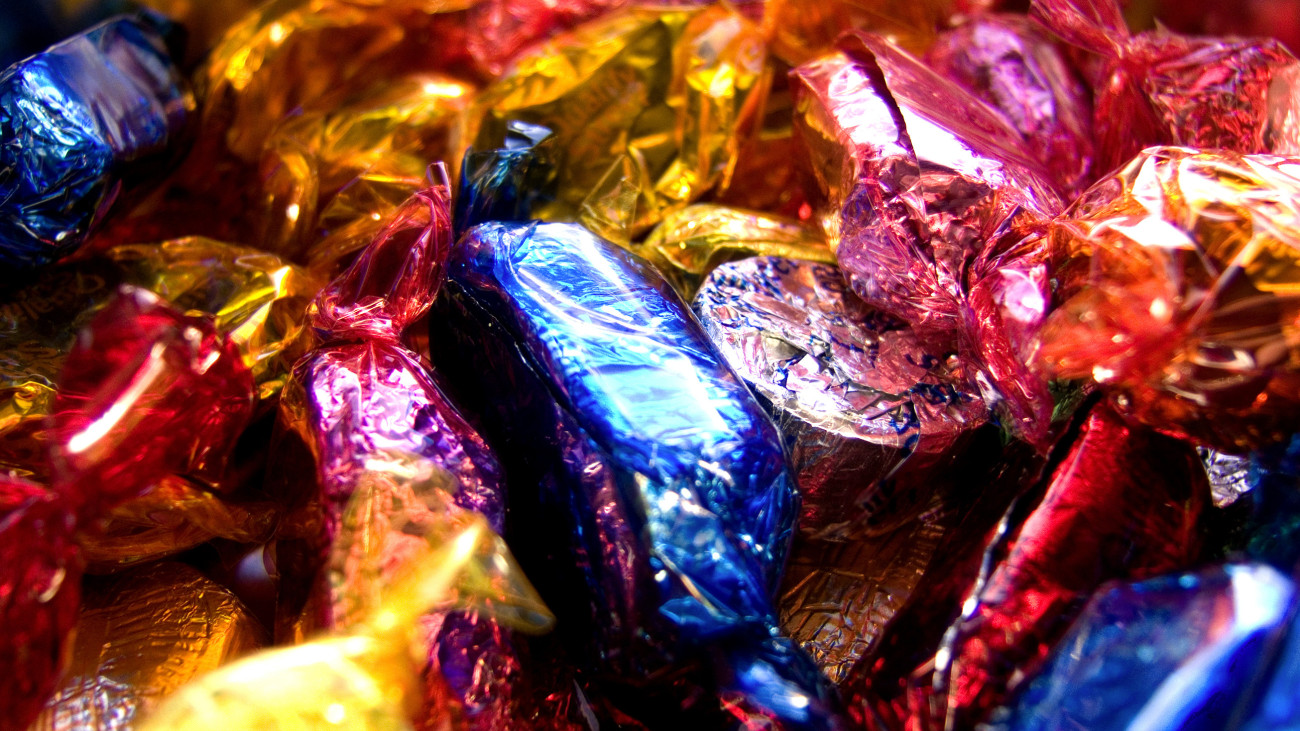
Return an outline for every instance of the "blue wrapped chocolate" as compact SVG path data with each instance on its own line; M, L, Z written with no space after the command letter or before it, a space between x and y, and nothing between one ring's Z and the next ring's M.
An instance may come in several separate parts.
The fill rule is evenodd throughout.
M117 196L125 179L141 171L138 165L170 148L180 137L194 104L163 39L164 21L151 13L109 20L8 68L0 76L0 264L6 271L29 269L49 263L75 251Z
M1240 726L1260 685L1266 682L1271 657L1285 635L1297 592L1292 580L1264 564L1230 564L1191 574L1166 576L1134 584L1113 586L1098 593L1054 651L1042 671L1011 706L999 713L993 728L1022 731L1068 728L1107 729L1219 729Z
M432 319L431 347L440 372L456 384L464 406L482 421L481 428L503 457L510 480L507 538L557 615L569 652L594 677L646 678L646 686L680 683L693 667L710 676L732 722L754 714L788 728L837 728L834 694L809 658L776 632L774 597L800 505L775 426L663 278L646 262L574 224L488 223L469 230L453 253L440 310Z
M507 123L504 139L499 148L480 151L469 148L462 159L460 185L454 220L457 232L462 232L478 224L490 221L525 221L530 219L533 207L553 198L556 186L556 167L547 140L553 139L551 130L543 126L517 120Z

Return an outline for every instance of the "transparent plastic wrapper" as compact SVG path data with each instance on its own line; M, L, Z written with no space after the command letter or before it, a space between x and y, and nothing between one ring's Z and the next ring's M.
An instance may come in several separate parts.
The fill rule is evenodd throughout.
M130 731L166 696L194 678L268 644L267 633L232 593L185 564L162 562L114 576L89 579L85 585L69 663L60 687L29 731L76 731L83 728L99 731Z
M57 685L67 634L76 620L82 563L77 536L114 507L144 492L168 474L191 474L201 479L221 473L231 447L251 416L254 401L252 379L236 348L217 333L208 320L181 314L144 290L126 289L90 323L64 364L51 418L50 458L52 482L48 489L12 476L0 481L0 616L9 629L0 640L0 667L9 681L0 700L8 711L0 723L4 729L25 729Z
M726 4L699 9L635 8L622 10L555 37L517 57L506 74L485 88L475 102L475 123L469 135L479 149L492 147L508 123L518 120L553 130L558 178L557 199L533 211L539 219L570 222L582 216L611 219L625 240L640 235L668 212L682 207L710 191L728 187L742 141L757 125L771 80L762 37L755 25Z
M909 668L896 667L897 659L874 665L859 664L845 684L856 713L882 719L885 727L966 728L983 722L1026 675L1032 675L1076 615L1082 601L1108 579L1137 580L1190 567L1200 557L1201 517L1210 502L1204 469L1190 446L1141 427L1130 427L1102 401L1079 418L1078 432L1045 481L1017 499L989 539L977 577L970 583L957 615L946 630L929 631L927 657Z
M399 731L418 728L413 721L421 707L424 685L419 674L427 659L420 633L420 617L432 609L474 609L520 629L539 632L548 629L555 621L513 561L505 545L481 516L468 515L466 520L448 520L446 514L424 526L423 538L434 546L413 546L406 566L350 632L255 654L197 679L168 698L141 728L149 730L188 731L249 728L303 731L332 726L379 731ZM356 550L374 560L373 547L361 543ZM455 716L442 716L438 723L453 724Z
M1300 80L1300 62L1280 42L1267 38L1207 38L1178 35L1161 29L1131 35L1116 0L1032 0L1031 15L1065 41L1099 57L1089 74L1094 93L1094 127L1097 137L1096 173L1101 176L1125 164L1144 148L1161 144L1229 150L1245 154L1300 154L1300 96L1294 92Z
M182 139L194 102L165 44L162 18L143 14L110 20L0 72L0 154L0 265L11 271L40 267L77 251L128 182L157 171Z
M762 256L725 264L712 272L694 301L694 309L707 333L729 364L762 399L788 446L803 504L798 530L813 536L843 538L865 530L874 511L890 500L878 492L882 481L907 459L921 461L950 449L961 435L986 421L986 407L978 395L965 391L969 381L957 357L927 352L903 323L868 307L848 291L836 266Z
M1046 448L1053 404L1045 384L1024 365L1018 351L1038 327L1046 311L1049 284L1043 235L1063 204L1042 168L1022 155L1023 139L992 109L887 41L863 34L849 34L840 40L841 51L796 68L796 125L808 150L816 180L826 201L818 214L840 266L855 293L869 305L908 322L922 341L943 346L955 343L968 360L987 401L996 408L1006 429Z
M305 307L320 285L314 277L263 252L196 238L153 244L115 247L97 258L60 264L43 270L28 284L0 298L0 319L5 325L0 341L0 405L8 414L0 426L0 468L45 484L51 480L44 451L50 439L46 421L58 392L58 375L77 340L77 334L110 300L122 284L148 289L179 308L212 316L216 328L233 342L253 376L262 405L277 397L291 365L301 352ZM279 508L259 494L232 498L241 488L240 469L202 481L191 475L169 475L146 493L113 508L93 533L83 536L81 545L88 562L109 567L182 551L216 536L251 542L267 537Z
M775 635L776 616L772 601L798 512L798 500L773 423L717 353L685 305L648 263L574 224L486 223L468 231L453 252L445 295L430 323L434 360L492 443L510 446L500 451L512 481L510 515L521 516L506 529L560 620L561 634L574 658L609 687L632 683L642 699L700 663L721 695L702 696L698 679L662 703L625 712L669 718L685 704L719 699L733 719L774 719L786 728L836 728L839 723L827 682L789 640Z
M1276 646L1288 632L1297 593L1293 581L1267 565L1231 564L1182 575L1164 576L1139 583L1105 587L1094 597L1035 678L991 727L998 729L1104 728L1207 729L1241 727L1258 685L1264 685Z
M1295 198L1300 188L1300 167L1295 159L1175 148L1151 148L1082 196L1052 233L1057 304L1031 348L1038 365L1054 378L1091 379L1109 393L1118 410L1160 430L1234 453L1291 436L1300 399L1300 227Z
M1092 183L1093 141L1091 95L1052 38L1023 16L1008 14L977 15L941 34L925 54L926 63L938 73L955 82L1001 113L1006 121L1023 136L1033 158L1048 171L1058 190L1071 196Z
M632 246L632 250L649 260L684 298L693 298L708 274L724 262L756 256L770 256L832 264L836 261L819 230L801 222L761 212L711 204L696 204L669 215L642 241Z

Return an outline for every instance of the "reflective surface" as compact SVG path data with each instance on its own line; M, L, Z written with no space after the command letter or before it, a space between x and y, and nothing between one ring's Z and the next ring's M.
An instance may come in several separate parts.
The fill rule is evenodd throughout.
M647 263L574 225L535 224L485 224L469 231L453 254L448 298L434 321L435 360L462 383L490 438L506 445L507 469L520 488L510 496L527 517L507 532L553 595L563 630L601 672L655 671L690 658L712 643L725 647L723 688L732 688L742 702L795 727L826 727L835 723L815 668L785 640L760 640L776 622L771 597L787 551L798 503L774 426L710 344L681 301Z
M1296 202L1300 173L1294 159L1154 147L1088 191L1053 232L1058 306L1048 318L1035 346L1037 363L1054 377L1090 379L1109 391L1120 410L1156 428L1234 452L1289 437L1300 400L1300 332L1294 327L1300 314L1300 215Z
M10 271L42 266L76 250L117 196L127 174L148 171L147 161L176 145L194 104L165 46L158 17L140 16L111 20L0 72L0 164L0 264Z
M1037 677L994 727L1013 730L1076 727L1095 729L1221 729L1239 723L1241 706L1249 700L1247 691L1267 664L1268 646L1286 631L1288 613L1297 593L1292 581L1268 566L1246 564L1211 568L1195 574L1165 577L1103 590L1092 600Z
M892 45L864 34L849 34L839 43L843 50L795 69L796 125L810 151L816 179L828 202L818 214L852 289L868 304L909 322L924 342L959 345L980 377L980 387L1008 430L1045 447L1052 403L1044 383L1029 373L1015 349L1037 328L1046 309L1048 283L1039 238L1062 203L1042 169L1019 152L1024 144L1019 134L987 106Z

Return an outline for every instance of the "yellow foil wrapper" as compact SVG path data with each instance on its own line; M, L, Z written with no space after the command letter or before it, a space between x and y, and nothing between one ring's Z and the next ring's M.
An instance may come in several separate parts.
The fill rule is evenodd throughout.
M445 526L445 532L432 539L440 545L416 559L409 573L386 590L378 607L351 634L263 652L213 672L172 695L145 723L149 731L226 731L236 729L314 730L321 728L346 728L358 731L401 731L414 728L412 719L421 699L419 673L425 658L417 634L418 618L430 609L475 607L523 631L545 631L555 621L513 561L501 538L492 533L482 518L474 518L463 527Z
M793 220L753 211L708 204L697 204L670 214L640 243L630 247L655 265L686 300L690 301L702 282L713 269L725 262L755 256L775 256L834 264L835 258L818 229Z
M1117 409L1162 431L1191 438L1223 450L1240 451L1291 435L1300 405L1300 185L1300 159L1155 146L1083 194L1053 231L1057 307L1049 316L1034 345L1037 364L1055 378L1092 379L1110 393Z
M268 643L267 633L233 594L190 567L168 561L110 577L92 577L86 581L82 609L76 627L71 659L61 689L52 697L30 731L127 731L133 728L167 696L186 683Z
M555 133L559 186L557 198L533 213L544 220L605 219L602 234L621 227L611 238L626 241L644 232L666 214L731 181L741 144L761 120L771 76L761 32L727 4L702 9L632 9L616 12L566 33L521 55L503 77L487 87L476 100L470 137L479 149L495 148L510 121L518 120L547 127Z
M269 140L261 161L262 209L258 215L266 223L260 246L308 263L311 268L327 276L333 273L337 263L369 242L400 203L427 184L429 163L454 157L450 136L472 97L474 87L443 75L419 74L393 80L378 91L339 109L297 117L283 124Z

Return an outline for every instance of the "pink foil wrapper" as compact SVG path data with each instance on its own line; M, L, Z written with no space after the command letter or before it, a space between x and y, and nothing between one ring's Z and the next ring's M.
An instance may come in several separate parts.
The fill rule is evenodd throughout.
M816 178L827 201L820 218L851 288L868 304L907 321L927 347L956 342L978 372L975 382L1012 432L1045 447L1052 403L1044 383L1027 370L1019 353L1046 313L1048 277L1042 236L1063 203L1044 168L1021 154L1024 140L998 113L898 48L878 38L856 32L840 39L841 51L801 66L793 72L796 88L796 125L811 155Z

